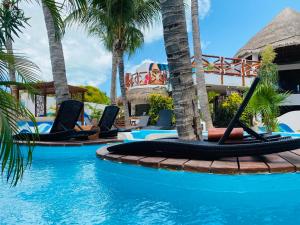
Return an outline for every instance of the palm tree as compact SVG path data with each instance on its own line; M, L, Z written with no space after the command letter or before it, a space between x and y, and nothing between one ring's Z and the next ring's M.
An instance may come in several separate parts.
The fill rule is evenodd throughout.
M7 87L14 86L24 86L33 94L33 90L30 84L38 81L39 70L38 67L23 56L15 55L13 53L12 45L8 44L13 42L12 33L19 38L18 34L22 32L21 28L23 27L27 20L24 16L22 11L13 4L14 2L7 1L0 6L1 23L0 21L0 158L2 175L6 176L7 181L11 181L12 185L16 185L19 179L21 179L25 169L31 162L33 143L27 141L28 147L27 157L25 159L24 155L25 151L21 153L19 142L14 144L13 135L18 133L19 129L16 122L21 118L28 119L35 123L35 117L7 91ZM14 71L14 77L9 76L11 71Z
M116 105L116 100L117 96L116 89L117 71L118 64L116 54L112 49L112 65L111 82L110 95L111 103L112 105Z
M76 11L68 17L66 21L69 23L77 20L86 26L89 33L100 37L108 50L112 52L112 79L111 92L112 102L115 102L115 95L116 91L115 84L117 67L119 72L120 87L124 109L125 119L125 124L128 125L129 119L129 114L128 103L126 93L126 88L124 78L124 56L127 52L130 55L134 53L136 49L140 47L144 40L143 35L140 29L150 26L154 19L158 18L159 12L159 4L158 0L126 0L120 1L96 0L91 3L90 9L85 14L81 14Z
M78 8L85 10L86 8L86 0L72 0L64 1L64 4L60 4L53 0L41 0L41 4L43 9L45 23L47 31L49 46L52 71L55 89L56 100L56 104L59 106L61 102L70 98L69 90L67 81L65 64L64 55L61 40L62 36L64 33L64 25L63 20L59 12L65 7L69 8L69 10L74 10Z
M8 54L14 55L13 54L13 40L12 36L13 36L11 28L12 22L16 24L16 30L20 32L22 27L23 28L24 28L29 18L26 18L23 11L18 6L18 1L12 0L6 0L2 2L1 9L1 21L8 21L2 23L4 31L5 32L1 35L5 34L5 38L3 35L2 40L4 40L4 46ZM16 81L16 77L15 72L13 68L9 68L9 73L10 81ZM17 93L16 92L16 86L11 84L10 89L11 87L11 92L14 97L16 97ZM18 32L17 33L16 31L15 36L19 37Z
M13 1L6 0L0 7L0 14L1 18L0 23L0 152L1 174L6 176L6 180L11 182L12 185L16 185L17 183L22 177L27 166L31 164L32 156L32 149L34 145L34 142L26 141L27 145L27 157L25 157L26 150L21 152L20 144L13 141L13 136L19 132L19 128L17 122L20 118L31 120L34 124L35 132L38 133L34 116L7 91L6 87L13 86L24 86L31 93L35 92L31 85L39 81L38 76L40 72L39 68L25 57L20 55L13 54L13 49L11 44L13 41L13 34L18 37L18 33L22 32L20 28L24 27L27 20L22 13L16 3L19 1ZM58 11L54 0L42 0L45 6L47 6L50 12L55 29L56 37L62 27L62 21ZM85 0L70 0L72 7L81 7L85 4ZM15 71L13 73L15 77L9 75L10 71ZM11 4L16 6L11 12Z
M56 99L56 104L59 105L64 101L70 99L70 97L66 73L65 63L63 50L62 46L61 39L57 34L57 28L56 28L53 20L53 16L50 11L47 5L42 1L42 5L44 16L47 31L49 44L50 55L52 70Z
M262 117L262 121L266 127L266 130L269 132L276 131L278 127L278 122L277 118L279 115L280 110L280 106L286 99L289 95L288 91L284 93L280 92L280 88L278 86L278 70L277 65L273 63L276 55L272 46L268 44L264 49L261 54L261 66L259 72L259 76L261 80L252 97L249 103L249 107L250 111L254 114L260 114Z
M187 31L185 16L184 4L182 0L160 0L162 18L164 34L164 39L166 52L169 68L171 79L170 77L172 88L172 93L174 101L174 109L176 120L176 125L179 137L186 140L198 139L200 136L200 119L197 105L196 92L192 75L192 65L191 65Z
M24 86L32 93L31 83L39 81L37 79L39 71L38 67L27 59L22 56L17 56L7 53L0 49L0 141L0 157L2 174L5 174L7 181L11 181L14 186L22 178L25 168L31 163L33 146L34 142L27 141L28 150L27 151L27 157L23 156L26 152L21 153L20 144L13 141L13 136L19 132L19 128L17 122L21 118L30 120L34 123L35 131L38 133L35 121L34 115L20 103L10 94L4 88L11 85L20 86ZM10 81L8 73L10 68L11 68L15 71L18 82L14 81Z
M210 112L209 107L208 97L205 83L205 79L202 61L202 57L201 44L200 34L199 17L198 0L191 0L192 23L192 25L193 45L194 49L194 58L196 73L197 90L197 94L199 99L201 112L207 128L212 128L213 126Z
M143 42L143 37L142 32L138 29L144 28L152 24L153 20L158 16L159 8L159 4L157 0L124 0L120 2L114 1L107 1L107 5L109 10L107 12L110 19L108 28L108 32L112 35L113 43L113 52L115 52L118 64L119 76L122 99L124 107L125 121L125 125L129 125L129 114L128 103L126 93L126 88L124 78L124 55L127 51L134 52L137 46L141 46L141 39Z

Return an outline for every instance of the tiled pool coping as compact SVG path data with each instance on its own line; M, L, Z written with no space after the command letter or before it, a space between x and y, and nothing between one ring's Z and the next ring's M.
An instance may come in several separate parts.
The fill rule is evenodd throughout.
M225 174L261 173L278 173L295 172L300 171L300 149L276 154L266 155L254 157L242 157L224 158L216 160L201 160L181 159L158 157L135 156L127 155L120 155L109 153L107 150L107 145L97 150L97 156L102 159L106 160L110 160L118 162L127 163L157 168L161 168L175 170L179 170L210 173Z

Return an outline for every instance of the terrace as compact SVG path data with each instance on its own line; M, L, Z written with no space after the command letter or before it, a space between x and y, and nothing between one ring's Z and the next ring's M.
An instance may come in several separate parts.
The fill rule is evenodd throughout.
M202 61L205 73L205 77L208 88L217 87L221 88L221 86L226 87L236 87L241 88L249 86L253 78L257 75L260 65L259 61L250 60L239 58L232 58L220 56L207 55L203 55ZM127 73L125 78L126 82L126 86L127 90L134 88L139 88L144 86L159 85L168 85L168 79L169 75L167 70L155 70L153 71L149 71L137 72L133 74Z

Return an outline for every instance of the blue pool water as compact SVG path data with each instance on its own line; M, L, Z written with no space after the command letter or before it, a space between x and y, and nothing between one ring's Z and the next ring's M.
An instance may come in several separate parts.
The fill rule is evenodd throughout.
M3 182L0 186L0 224L122 224L189 224L224 225L293 224L300 224L299 210L300 202L300 174L295 173L270 175L217 175L161 170L117 163L101 160L95 157L95 150L101 146L86 146L84 147L37 147L34 151L34 160L31 169L27 171L23 180L17 187L11 188Z
M145 139L146 136L152 134L177 134L177 131L175 130L135 130L137 131L132 131L131 133L134 139Z

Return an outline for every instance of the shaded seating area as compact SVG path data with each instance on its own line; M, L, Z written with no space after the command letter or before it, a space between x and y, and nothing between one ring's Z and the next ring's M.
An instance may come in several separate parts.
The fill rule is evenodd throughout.
M33 100L34 102L34 113L35 117L43 117L47 115L47 97L55 95L55 90L54 83L53 81L51 82L42 82L34 84L32 86L36 91L36 93ZM84 102L84 94L87 90L84 88L76 86L70 85L68 85L70 94L72 99L79 101ZM22 91L26 91L26 87L22 86L18 86L16 90L17 95L17 99L20 100L20 95ZM84 107L83 105L82 112L79 119L83 125L84 119Z
M14 139L19 141L22 140L26 140L49 141L63 141L78 137L86 136L87 137L96 133L95 131L87 131L83 134L84 133L80 134L74 129L77 124L78 119L83 109L83 103L75 100L69 100L63 102L60 107L51 129L48 134L26 133L21 133L14 136Z
M260 78L257 77L252 84L239 109L222 136L216 141L194 141L175 139L163 139L148 141L142 141L126 143L121 144L108 147L108 151L115 154L126 155L152 156L195 159L200 158L215 158L228 157L251 156L263 155L287 151L300 148L300 138L284 137L277 135L259 134L254 131L241 122L240 118L255 90L259 82ZM230 140L230 135L235 127L240 127L249 134L237 140Z
M49 142L54 141L64 141L72 139L83 140L87 140L93 135L97 135L96 138L115 138L118 133L118 129L111 129L114 123L119 111L119 107L111 105L106 107L99 122L97 127L90 127L90 129L85 130L77 123L80 115L83 109L84 103L74 100L67 100L62 103L60 107L51 129L48 134L27 133L21 133L14 136L14 139L19 141L22 140L30 140L45 141ZM95 140L95 137L91 138Z

